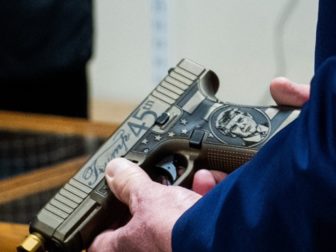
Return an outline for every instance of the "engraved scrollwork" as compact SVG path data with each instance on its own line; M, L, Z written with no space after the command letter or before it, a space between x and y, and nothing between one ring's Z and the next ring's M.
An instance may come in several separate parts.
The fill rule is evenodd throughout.
M103 177L106 165L113 159L121 156L125 154L129 149L127 144L131 135L122 129L105 144L110 145L98 156L96 160L83 171L81 178L84 179L86 183L90 186L95 185L95 183Z

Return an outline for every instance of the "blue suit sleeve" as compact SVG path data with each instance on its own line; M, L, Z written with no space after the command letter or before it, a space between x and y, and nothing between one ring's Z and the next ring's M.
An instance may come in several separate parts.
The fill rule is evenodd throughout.
M336 55L336 1L334 0L319 0L318 20L316 37L315 58L315 72L327 58L333 55Z
M172 240L173 251L310 251L314 250L323 251L336 251L336 113L334 109L336 98L336 57L328 60L320 67L312 82L311 99L306 103L297 119L273 138L252 160L232 173L222 182L200 200L180 218L174 226Z

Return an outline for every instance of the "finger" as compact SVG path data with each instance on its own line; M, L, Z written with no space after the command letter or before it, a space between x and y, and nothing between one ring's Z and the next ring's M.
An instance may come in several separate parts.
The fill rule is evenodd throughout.
M141 191L145 190L153 182L145 172L140 167L133 163L125 159L122 158L118 158L111 161L107 166L105 176L108 184L111 190L118 199L126 204L130 207L131 212L133 212L132 207L133 206L132 201L137 198L137 196L141 194Z
M108 230L98 235L94 240L88 249L88 252L106 252L117 251L118 249L118 244L120 241L121 233L123 230L123 228L121 228L117 230Z
M219 183L224 179L229 175L227 173L216 170L210 170L210 171L214 177L214 178L216 182L217 185Z
M270 85L270 91L273 98L278 105L284 105L301 107L309 98L310 92L310 86L308 85L298 84L286 78L282 77L278 77L278 78L273 79Z
M147 222L150 220L132 219L128 224L116 230L109 230L102 233L95 238L93 242L89 247L88 252L117 252L140 251L169 251L171 241L170 237L173 224L171 224L171 228L163 235L156 241L152 234L150 234L151 228L145 230L146 224L141 223L144 221ZM167 217L158 224L157 228L164 226L164 222L167 218ZM155 234L159 233L159 230L154 229Z
M192 190L199 194L204 195L208 192L227 176L227 174L223 172L211 170L212 171L203 169L198 171L197 171L194 176L192 187Z
M196 172L193 179L192 190L201 195L204 195L213 188L216 184L216 182L213 176L210 171L206 170L200 170Z

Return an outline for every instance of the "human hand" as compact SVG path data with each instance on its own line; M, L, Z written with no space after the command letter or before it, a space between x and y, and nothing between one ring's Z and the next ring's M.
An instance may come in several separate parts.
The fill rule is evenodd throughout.
M310 89L309 85L298 84L284 77L277 77L271 81L270 86L270 92L275 102L279 105L284 105L291 106L300 107L309 99ZM200 194L204 195L224 179L227 175L226 173L214 170L209 170L203 169L196 172L194 176L193 181L192 190Z
M173 226L179 217L197 201L202 197L199 194L181 187L175 186L165 186L152 181L148 175L139 167L135 164L125 159L119 158L111 161L106 168L106 179L109 186L114 195L122 202L126 204L129 208L132 216L130 220L126 225L114 230L108 230L97 236L89 249L89 252L144 251L171 251L171 235Z
M153 182L143 170L134 164L124 159L117 159L110 162L107 168L106 177L109 186L117 198L129 206L132 216L131 220L124 226L115 230L108 230L98 236L89 249L90 252L101 251L171 251L171 234L173 226L178 218L189 208L203 195L210 190L228 175L219 171L200 170L194 175L193 188L194 192L188 190L180 187L170 186L169 187ZM285 78L281 77L275 79L271 82L270 89L273 99L280 105L302 106L309 98L309 86L297 84Z

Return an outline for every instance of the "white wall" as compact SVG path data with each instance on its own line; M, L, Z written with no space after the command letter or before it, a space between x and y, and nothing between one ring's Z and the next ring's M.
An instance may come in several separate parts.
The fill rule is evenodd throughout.
M91 66L91 93L93 101L102 101L121 102L134 104L140 102L152 89L170 66L175 66L180 59L187 57L213 70L220 76L221 86L218 96L222 100L246 104L268 104L272 102L268 93L268 83L278 72L302 83L308 83L313 73L313 59L317 9L317 0L311 0L207 0L146 0L130 1L100 0L95 2L96 27L95 53ZM154 71L160 71L159 67L153 67L153 60L158 56L167 58L162 67L167 68L155 75ZM286 70L276 64L281 58L275 52L275 47L284 49L284 54L279 55L286 58ZM158 16L154 14L154 3L167 3L166 9ZM155 31L153 21L163 22L166 26L166 32L159 34ZM158 52L155 48L155 41L161 38L167 40L162 52ZM279 20L284 13L288 14L285 25L279 24ZM292 12L285 11L289 3L292 7Z

